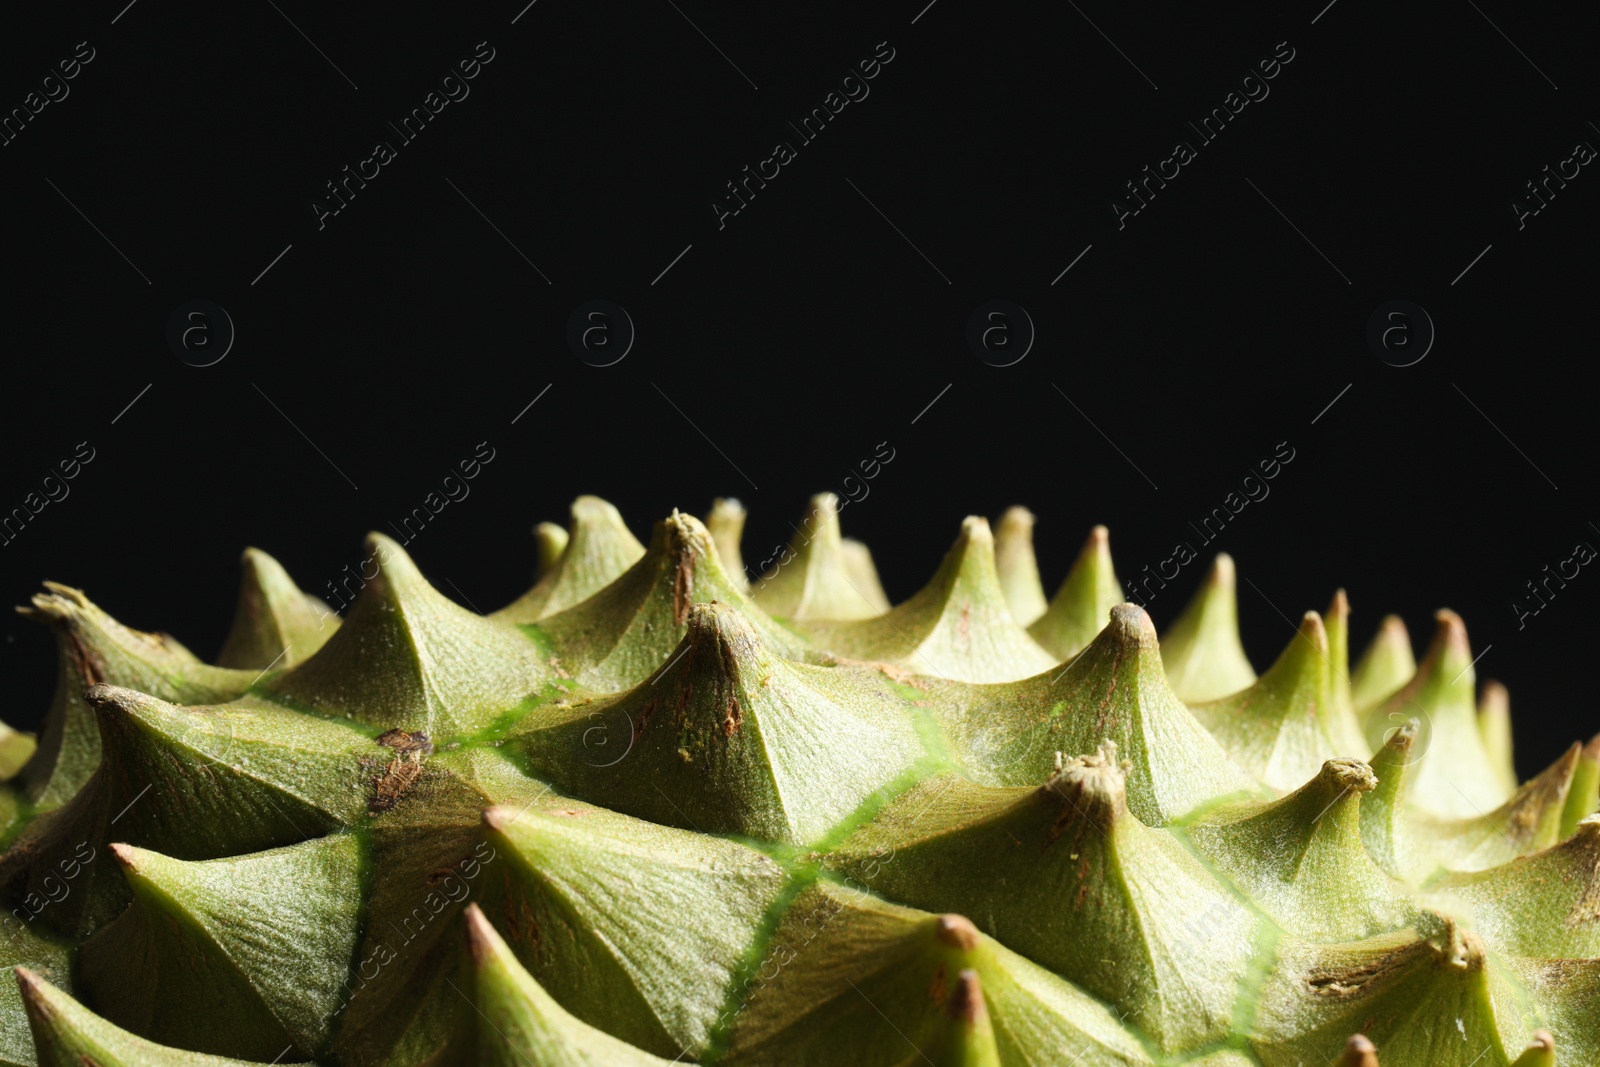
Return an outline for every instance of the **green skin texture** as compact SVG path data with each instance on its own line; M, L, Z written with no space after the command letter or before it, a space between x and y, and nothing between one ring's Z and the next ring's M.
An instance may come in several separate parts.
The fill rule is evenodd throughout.
M1576 747L1527 784L1511 775L1508 702L1494 686L1477 708L1464 626L1447 611L1420 666L1395 619L1349 671L1349 607L1341 591L1325 613L1308 612L1274 664L1258 677L1239 646L1233 562L1222 556L1161 640L1142 609L1122 603L1104 529L1095 528L1052 599L1039 588L1030 515L1014 508L994 535L970 518L927 588L890 609L864 546L840 537L835 499L815 497L787 553L755 583L723 564L736 556L744 509L720 500L707 527L674 512L643 546L604 500L574 501L568 527L539 526L540 578L525 596L484 618L438 594L396 543L373 534L361 592L341 623L259 550L246 551L238 614L216 667L167 637L128 630L75 590L51 585L29 611L59 634L59 691L38 741L0 729L0 886L10 911L0 949L18 981L0 992L0 1064L204 1066L269 1061L384 1067L456 1063L574 1067L691 1063L903 1066L1370 1064L1345 1043L1364 1032L1387 1067L1525 1067L1600 1063L1600 746Z

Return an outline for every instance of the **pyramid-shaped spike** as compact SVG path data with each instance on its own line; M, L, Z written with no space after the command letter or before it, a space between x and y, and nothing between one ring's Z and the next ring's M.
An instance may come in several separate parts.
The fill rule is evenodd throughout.
M399 544L376 532L367 538L368 556L377 560L376 575L364 585L344 624L312 659L264 683L263 689L298 707L348 718L385 729L421 731L438 740L482 730L541 688L553 674L537 645L510 625L484 618L454 603L431 587Z
M17 777L28 799L43 811L61 805L82 787L100 760L100 746L93 713L83 698L84 691L99 683L125 686L174 702L204 704L225 702L245 692L260 675L260 671L237 671L207 666L169 635L145 633L127 628L93 604L80 590L45 582L46 593L34 595L31 607L17 609L20 614L43 621L55 630L58 641L58 678L54 698L40 730L37 751Z
M166 1044L260 1061L283 1054L289 1045L306 1057L326 1039L343 990L361 919L359 898L348 891L358 880L359 850L354 836L336 835L284 848L232 858L189 863L117 843L110 849L133 890L134 906L83 945L79 967L79 987L109 1020Z
M485 886L485 909L517 918L504 929L506 938L540 984L569 1012L632 1045L669 1057L703 1050L734 972L754 944L764 916L784 887L783 869L762 854L730 841L656 825L581 804L490 809L484 817L495 854L495 876Z
M1048 606L1039 573L1033 542L1033 531L1036 521L1034 514L1025 507L1013 506L1005 511L994 527L995 547L997 571L1007 604L1015 621L1024 626L1030 626L1045 613Z
M1531 1037L1529 1044L1513 1063L1511 1067L1557 1067L1556 1043L1553 1035L1548 1030L1536 1030Z
M536 581L550 572L557 564L569 544L570 536L566 528L551 522L540 522L533 528L536 550Z
M993 1028L984 999L978 972L968 967L958 973L950 993L943 1006L942 1028L933 1037L927 1050L918 1050L916 1054L904 1061L902 1067L912 1067L924 1061L939 1067L1001 1067L1001 1059Z
M553 716L538 712L518 725L513 741L535 770L577 795L651 821L709 833L731 833L798 844L816 841L874 792L908 770L924 754L907 705L877 671L792 664L772 655L748 620L730 604L710 603L691 607L684 640L649 680L616 697L579 704Z
M1494 981L1479 937L1446 920L1429 923L1433 928L1426 936L1407 930L1337 946L1282 945L1275 971L1265 980L1251 1042L1266 1064L1329 1063L1346 1048L1351 1032L1366 1034L1389 1064L1437 1067L1482 1067L1486 1050L1492 1055L1500 1048L1494 1006Z
M1410 919L1405 888L1380 869L1365 850L1359 831L1361 799L1378 785L1370 766L1359 760L1340 758L1328 761L1310 781L1278 801L1229 807L1188 827L1186 833L1204 855L1282 927L1304 940L1326 942L1351 941L1400 928Z
M895 905L856 890L823 880L802 891L777 925L765 956L733 990L725 1020L730 1026L724 1062L897 1067L935 1057L949 1033L949 1006L964 970L976 971L1003 1063L1051 1065L1075 1054L1083 1064L1147 1067L1151 1055L1121 1024L1118 1015L1071 984L979 932L967 918L952 914L936 915Z
M86 694L104 740L105 762L72 802L35 820L0 860L0 883L46 900L65 868L83 864L67 895L40 915L38 922L69 935L83 937L116 916L127 903L127 886L108 861L91 862L112 840L133 841L185 859L205 859L283 846L354 824L366 816L374 776L389 751L347 726L296 713L254 697L217 707L181 707L125 689L99 685Z
M1596 735L1584 746L1570 786L1562 817L1559 835L1563 839L1572 834L1580 821L1600 811L1600 735Z
M929 702L963 763L1002 784L1034 784L1052 767L1054 752L1090 752L1104 740L1114 741L1121 758L1129 762L1127 791L1130 810L1148 825L1161 825L1220 798L1260 792L1169 688L1162 667L1156 634L1147 614L1134 604L1121 604L1111 610L1109 623L1086 649L1069 664L1014 684L964 687L929 683Z
M99 685L87 695L97 714L107 750L103 773L112 796L126 796L128 806L116 823L122 836L186 859L205 859L286 844L355 824L367 814L373 793L365 787L372 768L393 753L347 725L295 713L269 701L249 698L216 707L176 705L125 689Z
M1330 713L1325 722L1328 733L1338 747L1341 755L1352 756L1370 752L1360 721L1354 710L1349 653L1350 607L1345 590L1337 589L1323 618L1328 641L1328 658L1332 698L1329 705Z
M1245 654L1239 634L1235 566L1231 556L1220 552L1196 593L1160 640L1161 654L1172 689L1186 704L1212 700L1242 690L1257 678Z
M1505 686L1496 681L1490 680L1484 683L1477 706L1477 723L1484 747L1503 786L1508 792L1513 791L1520 785L1514 765L1512 729L1510 711L1509 694Z
M676 512L656 525L649 550L619 578L586 601L536 624L539 635L553 646L563 670L584 687L601 692L616 692L646 681L669 658L685 634L691 606L716 601L731 604L744 612L771 652L798 660L809 655L803 641L768 617L750 598L737 590L723 568L708 532L697 518Z
M11 972L24 968L37 977L57 983L65 993L71 991L72 957L70 947L60 943L39 924L27 903L21 903L0 917L0 1064L25 1065L36 1062L34 1043L30 1036L30 1025L24 999ZM44 908L42 903L34 902L34 908Z
M341 623L339 618L325 602L300 590L279 562L258 548L246 548L241 558L242 574L236 610L230 631L216 661L219 666L259 672L291 667L313 655Z
M1576 743L1547 769L1526 783L1498 808L1461 819L1450 819L1414 812L1412 827L1418 852L1429 857L1434 864L1458 871L1482 870L1553 845L1558 839L1564 807L1581 749Z
M568 1013L528 973L474 902L466 907L465 920L474 968L474 1006L477 1012L477 1064L484 1067L666 1067L670 1061L636 1049Z
M79 1002L26 967L16 967L16 977L38 1055L38 1067L251 1067L250 1061L213 1056L160 1045L118 1027L91 1012ZM280 1060L284 1067L315 1067L308 1063L291 1064Z
M863 590L857 590L849 575L841 539L838 512L838 498L830 492L812 496L809 508L779 560L753 584L752 595L758 605L775 618L806 621L844 621L871 618L882 613Z
M1072 759L1038 789L985 789L951 777L931 779L889 804L879 816L840 846L827 862L853 880L895 900L922 907L948 906L981 918L983 931L1122 1009L1167 1050L1192 1047L1227 1033L1238 983L1249 966L1258 920L1168 833L1147 827L1127 811L1124 768L1116 761L1116 746L1107 742L1096 755Z
M645 549L627 528L617 508L598 497L581 495L571 504L569 539L559 557L548 569L542 571L534 586L513 603L493 614L493 618L512 623L533 623L584 601L619 577L643 556Z
M847 537L841 539L841 550L844 556L846 573L853 587L862 595L879 615L890 611L891 605L882 585L870 550L866 544L858 540Z
M1496 951L1517 956L1564 958L1600 958L1600 816L1592 816L1581 823L1570 837L1540 852L1481 871L1448 875L1431 886L1435 891L1457 897L1471 905L1476 927Z
M1427 860L1418 855L1412 841L1406 800L1410 775L1417 755L1415 746L1421 730L1421 719L1411 719L1392 732L1372 757L1369 764L1377 780L1377 786L1361 799L1359 830L1368 853L1382 870L1398 879L1424 873L1417 868Z
M1464 818L1494 810L1510 796L1486 748L1477 724L1471 652L1464 624L1456 613L1445 609L1435 613L1436 629L1427 653L1414 676L1404 686L1370 712L1365 726L1369 741L1376 747L1389 729L1414 716L1422 719L1423 731L1418 743L1423 753L1415 768L1409 795L1413 805L1429 813L1446 818Z
M254 697L218 707L181 707L125 689L98 685L86 695L105 741L105 762L74 800L34 821L0 861L0 883L45 900L65 869L83 866L63 899L42 912L38 921L64 933L82 937L116 916L127 902L126 885L108 861L91 862L112 840L135 841L185 859L205 859L282 846L359 822L367 813L375 775L389 751L347 726L296 713Z
M1123 597L1113 566L1109 546L1109 532L1104 525L1093 527L1074 563L1043 614L1029 626L1029 634L1060 660L1067 660L1082 651L1104 627L1111 608L1123 602Z
M1400 616L1390 614L1382 619L1377 632L1362 654L1351 674L1351 698L1358 716L1363 715L1386 700L1409 681L1417 671L1408 630Z
M711 536L723 568L734 585L742 592L749 593L749 584L740 546L748 512L737 498L716 498L705 520L706 527Z
M963 521L961 533L930 582L911 598L883 615L854 622L805 624L798 626L818 647L846 659L872 661L954 681L985 682L1012 681L1046 669L1056 660L1010 617L995 565L993 538L985 518L969 517Z
M1248 688L1214 701L1190 704L1195 717L1213 734L1236 763L1277 790L1294 789L1316 773L1326 760L1341 754L1331 731L1339 722L1333 704L1332 663L1327 632L1317 612L1306 612L1297 632L1271 667Z

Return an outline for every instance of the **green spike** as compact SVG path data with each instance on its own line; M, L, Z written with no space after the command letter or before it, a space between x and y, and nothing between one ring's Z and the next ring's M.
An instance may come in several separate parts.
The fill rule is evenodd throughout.
M1141 608L1126 603L1111 609L1109 624L1072 663L1019 682L989 685L958 685L921 678L928 704L963 766L979 781L1000 785L1030 785L1052 768L1057 751L1087 752L1109 738L1131 765L1128 788L1130 808L1145 823L1158 826L1221 798L1260 792L1166 684L1153 624Z
M981 918L984 931L1118 1007L1169 1050L1194 1046L1227 1033L1237 982L1245 975L1258 920L1169 834L1146 826L1127 811L1125 771L1116 761L1116 745L1107 742L1098 754L1070 760L1039 789L987 789L952 778L933 778L890 804L873 822L843 843L828 862L850 878L890 898L918 907L949 907ZM1092 956L1081 951L1087 943L1100 946Z
M1421 720L1413 718L1391 732L1371 759L1370 766L1377 780L1376 788L1362 797L1358 829L1368 853L1382 870L1397 878L1406 878L1418 873L1418 865L1426 861L1417 856L1411 839L1406 796L1412 767L1417 757L1415 748L1421 729Z
M85 691L99 683L131 687L166 700L184 703L220 703L241 695L259 676L259 671L237 671L207 666L169 635L144 633L127 628L93 604L80 590L45 582L46 593L34 595L30 608L18 608L18 613L45 622L55 630L58 641L58 679L54 698L39 733L37 752L17 776L27 798L39 811L59 807L83 786L100 760L100 745L93 712L82 698Z
M1512 1067L1555 1067L1558 1063L1554 1036L1548 1030L1535 1030L1529 1044L1520 1056L1513 1062Z
M1224 873L1284 929L1305 940L1327 942L1351 941L1402 927L1410 918L1406 888L1384 873L1369 856L1360 837L1359 822L1363 798L1378 785L1372 769L1362 761L1340 757L1326 762L1316 776L1286 797L1267 803L1244 804L1226 808L1188 827L1187 835L1215 867Z
M708 532L696 518L678 512L657 524L649 550L618 579L582 603L537 623L537 633L555 647L561 668L585 688L614 693L646 681L674 650L684 636L691 605L716 601L733 604L744 612L770 649L787 658L804 658L808 653L802 640L769 618L751 599L737 590L722 567Z
M516 741L534 769L575 794L654 822L712 833L731 833L798 844L818 840L872 794L912 767L923 751L910 719L883 714L901 701L881 674L869 671L792 664L770 654L753 626L732 606L715 603L691 607L684 639L651 679L617 697L577 703L550 723L537 712L516 729Z
M1563 810L1578 763L1580 748L1576 743L1543 772L1526 783L1498 808L1461 819L1440 818L1418 811L1410 823L1416 851L1438 865L1457 871L1483 870L1552 845L1558 840Z
M1001 1067L1001 1060L992 1024L985 1004L978 972L968 967L958 973L950 994L943 1007L944 1029L933 1037L927 1052L920 1051L903 1061L902 1067L911 1067L922 1062L931 1063L935 1067Z
M326 1040L343 990L360 923L359 902L346 891L358 880L358 847L353 836L339 835L235 858L190 863L122 844L109 846L133 892L134 906L84 944L79 965L79 986L108 1020L164 1043L222 1055L261 1060L284 1055L289 1046L303 1059ZM227 1018L228 1026L216 1026L216 1017Z
M556 565L568 546L570 536L566 528L556 523L548 522L540 522L533 528L536 550L536 581L551 571Z
M1350 606L1344 589L1337 589L1323 618L1328 640L1329 681L1332 687L1332 697L1328 704L1329 714L1323 721L1329 735L1345 756L1364 754L1370 751L1353 703L1349 655L1349 628Z
M1190 705L1195 717L1214 735L1237 764L1275 789L1294 789L1340 752L1329 728L1337 722L1332 704L1332 660L1326 628L1317 612L1306 612L1298 630L1273 665L1249 687L1224 698Z
M1389 614L1381 620L1377 633L1362 654L1351 675L1351 695L1354 708L1359 717L1387 699L1408 682L1417 671L1409 634L1402 618Z
M1600 735L1596 735L1584 747L1572 779L1561 821L1559 835L1563 839L1571 835L1581 821L1600 810Z
M313 655L339 626L340 619L325 602L300 590L277 560L259 549L247 548L241 557L242 575L236 610L230 631L216 662L223 667L261 671L291 667Z
M264 683L263 689L292 704L324 714L339 715L377 727L427 732L431 737L443 738L482 730L545 684L551 673L536 645L509 625L482 617L445 598L427 582L401 547L385 535L373 533L367 538L368 557L378 560L375 575L364 585L345 623L312 659Z
M749 848L713 837L662 827L578 803L535 805L520 813L509 807L491 808L484 817L495 854L485 906L517 919L505 928L506 938L534 976L567 1011L633 1045L668 1057L703 1051L729 980L754 943L765 913L783 888L784 874L775 862Z
M65 933L82 937L115 916L127 902L125 884L106 861L89 862L114 839L133 840L186 859L203 859L289 844L354 823L366 815L372 769L393 753L347 727L299 714L255 698L217 707L180 707L124 689L99 685L86 694L105 740L106 762L77 798L33 823L0 862L0 884L19 885L42 900L50 895L50 881L67 866L85 865L66 897L43 913L39 921Z
M1519 784L1513 757L1513 743L1508 691L1501 683L1491 680L1485 682L1478 703L1477 722L1484 747L1506 792L1514 792Z
M1029 633L1058 659L1070 659L1087 646L1105 625L1110 609L1124 601L1109 551L1109 532L1103 525L1093 527L1072 567L1043 614L1029 626Z
M203 859L273 847L355 824L366 815L372 798L367 778L395 753L346 725L302 715L261 699L248 698L218 707L178 706L127 690L102 685L88 693L106 740L105 777L114 797L126 796L126 810L118 804L120 833L184 859Z
M250 1067L250 1062L161 1046L105 1021L26 967L17 967L16 974L38 1055L38 1067ZM280 1059L284 1067L313 1067L310 1063L290 1064Z
M1213 700L1240 691L1256 681L1256 675L1245 654L1239 634L1235 567L1231 556L1219 552L1202 585L1161 639L1161 653L1170 684L1180 699L1190 704Z
M0 965L7 973L20 968L71 991L71 957L69 949L49 938L26 904L0 914ZM0 976L0 1063L7 1066L36 1064L34 1044L30 1037L30 1026L22 991L15 981ZM41 902L40 908L49 906Z
M1026 507L1012 506L1006 510L994 527L995 548L997 571L1007 604L1015 621L1025 627L1030 626L1044 614L1048 607L1038 569L1033 542L1033 530L1037 519Z
M1039 1065L1075 1062L1083 1067L1149 1067L1151 1056L1110 1009L1059 977L987 937L960 915L935 915L891 904L868 894L824 881L803 890L778 924L764 957L732 990L722 1016L729 1027L725 1064L781 1063L812 1067L849 1063L861 1067L901 1067L913 1058L918 1065L941 1049L949 1028L947 1009L962 971L972 970L979 976L1001 1063Z
M740 546L747 517L746 510L737 498L716 498L705 520L705 525L711 536L723 568L736 588L745 593L749 593L749 584Z
M476 904L468 904L465 917L475 974L473 1002L478 1014L477 1063L483 1067L663 1067L672 1062L639 1050L572 1016L544 990L515 957Z
M963 521L961 534L928 584L913 597L881 616L850 622L805 623L799 626L815 645L845 659L871 661L923 675L968 682L996 682L1016 680L1045 669L1056 660L1010 617L995 567L993 539L986 519L970 516Z
M1435 613L1436 630L1426 656L1409 682L1369 713L1365 731L1375 748L1387 730L1412 717L1421 718L1424 727L1418 745L1420 752L1409 789L1410 802L1423 811L1443 818L1465 818L1491 811L1510 797L1485 747L1477 725L1471 653L1464 624L1454 612L1445 609Z
M854 588L873 607L875 615L890 611L891 604L883 588L870 551L867 545L860 541L846 537L841 539L841 551L844 557L846 575Z
M1600 817L1592 816L1580 823L1572 835L1546 849L1484 870L1449 875L1433 884L1433 891L1460 899L1471 906L1476 927L1496 951L1517 956L1564 958L1600 958Z
M838 516L838 498L830 492L812 496L809 509L790 542L785 557L755 582L752 595L758 605L775 618L799 621L842 621L872 618L882 613L863 591L856 589L850 578L843 551Z
M1299 1067L1382 1058L1387 1067L1593 1067L1600 1058L1600 739L1574 748L1521 787L1511 777L1509 703L1492 682L1477 696L1464 626L1446 611L1420 670L1392 625L1348 681L1349 603L1341 591L1258 680L1239 651L1231 565L1225 560L1162 650L1142 609L1119 603L1084 623L1093 639L1062 663L1018 624L1010 587L1027 570L1028 516L1010 511L997 549L983 520L969 519L931 586L891 611L865 547L836 536L830 498L759 598L785 593L797 618L778 622L743 590L712 530L678 513L656 526L645 553L609 506L585 498L572 530L534 529L543 566L525 618L485 618L446 600L379 539L360 602L305 661L279 623L312 606L269 559L247 552L240 632L224 668L206 666L175 641L125 630L72 590L51 586L35 611L56 627L64 655L57 711L20 772L27 737L0 729L0 963L43 975L88 1008L72 1025L32 1026L23 991L0 993L0 1067L219 1064L218 1054L361 1067L623 1062L895 1067L981 1062L990 1067ZM1163 656L1184 685L1245 666L1245 681L1188 707L1169 683ZM851 621L815 618L844 582L883 615ZM631 541L635 553L608 566L599 556Z
M1407 930L1337 946L1282 945L1274 972L1267 978L1256 1013L1252 1045L1268 1067L1329 1062L1348 1048L1347 1035L1357 1031L1367 1036L1389 1063L1403 1067L1482 1067L1486 1063L1503 1064L1493 1004L1494 982L1481 940L1446 919L1426 936Z
M618 578L644 555L644 548L627 528L616 508L598 497L581 496L572 502L570 510L570 539L554 564L542 570L536 584L513 603L493 614L492 618L511 623L532 623L565 610L587 599ZM541 543L540 558L545 559L545 549Z

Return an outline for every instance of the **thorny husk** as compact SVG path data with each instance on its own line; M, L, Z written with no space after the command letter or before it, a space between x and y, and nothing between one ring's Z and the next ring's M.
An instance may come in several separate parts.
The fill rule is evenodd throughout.
M1032 513L1013 507L996 525L971 517L926 588L891 608L865 546L841 536L837 499L819 494L760 576L744 573L742 505L719 499L705 523L675 511L642 544L605 500L580 496L566 526L535 526L537 582L505 609L483 617L440 594L395 541L373 534L366 558L378 566L342 620L257 549L247 550L234 625L213 666L170 637L125 628L76 589L49 583L24 611L57 633L59 687L37 739L0 725L0 922L16 985L0 989L0 1065L199 1067L254 1062L394 1067L465 1063L562 1067L685 1063L977 1067L1193 1064L1197 1067L1595 1067L1600 1049L1600 738L1577 746L1525 784L1512 772L1510 697L1496 682L1477 690L1464 623L1446 610L1419 665L1403 623L1390 616L1351 670L1349 601L1340 589L1258 677L1239 640L1234 561L1222 555L1161 639L1143 609L1122 602L1105 527L1093 527L1052 599L1040 584Z

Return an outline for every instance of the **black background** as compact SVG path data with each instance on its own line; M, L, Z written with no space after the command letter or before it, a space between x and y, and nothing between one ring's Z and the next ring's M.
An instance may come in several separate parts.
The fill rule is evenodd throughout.
M239 548L265 547L313 592L358 560L361 536L412 509L484 440L496 458L409 546L445 594L490 611L525 589L534 563L528 529L586 491L615 501L639 535L673 506L703 514L714 495L737 494L752 510L744 554L759 561L815 491L834 489L885 440L896 455L842 521L873 548L890 596L903 599L931 573L965 515L1030 505L1047 587L1054 588L1091 523L1107 522L1124 577L1162 561L1249 468L1287 440L1296 458L1217 542L1239 560L1245 645L1261 670L1292 635L1290 620L1348 587L1358 649L1385 611L1403 615L1421 652L1438 605L1464 614L1485 676L1509 685L1524 775L1600 727L1592 670L1599 576L1587 569L1520 630L1510 601L1582 539L1593 542L1592 257L1600 176L1590 165L1519 232L1510 201L1581 140L1600 146L1592 57L1600 11L1570 5L1311 3L1275 7L1000 3L745 5L674 2L311 7L294 0L213 6L120 0L56 6L0 36L5 110L86 39L97 56L0 156L7 205L3 510L86 439L97 458L0 554L5 596L21 604L45 577L77 585L130 626L167 630L209 656L231 617ZM896 54L853 104L720 231L710 203L883 40ZM1108 201L1179 139L1282 40L1296 58L1120 232ZM310 202L485 39L496 58L321 231ZM52 645L42 627L12 617L3 626L7 721L34 724L54 684ZM608 369L584 365L564 345L567 314L593 297L625 305L639 329L632 353ZM225 306L239 334L226 360L203 370L180 363L163 340L171 310L196 297ZM1039 339L1019 365L988 367L964 346L967 313L992 297L1027 307ZM1364 344L1368 313L1396 297L1427 308L1439 337L1421 364L1387 367ZM1202 575L1195 562L1149 608L1164 627Z

